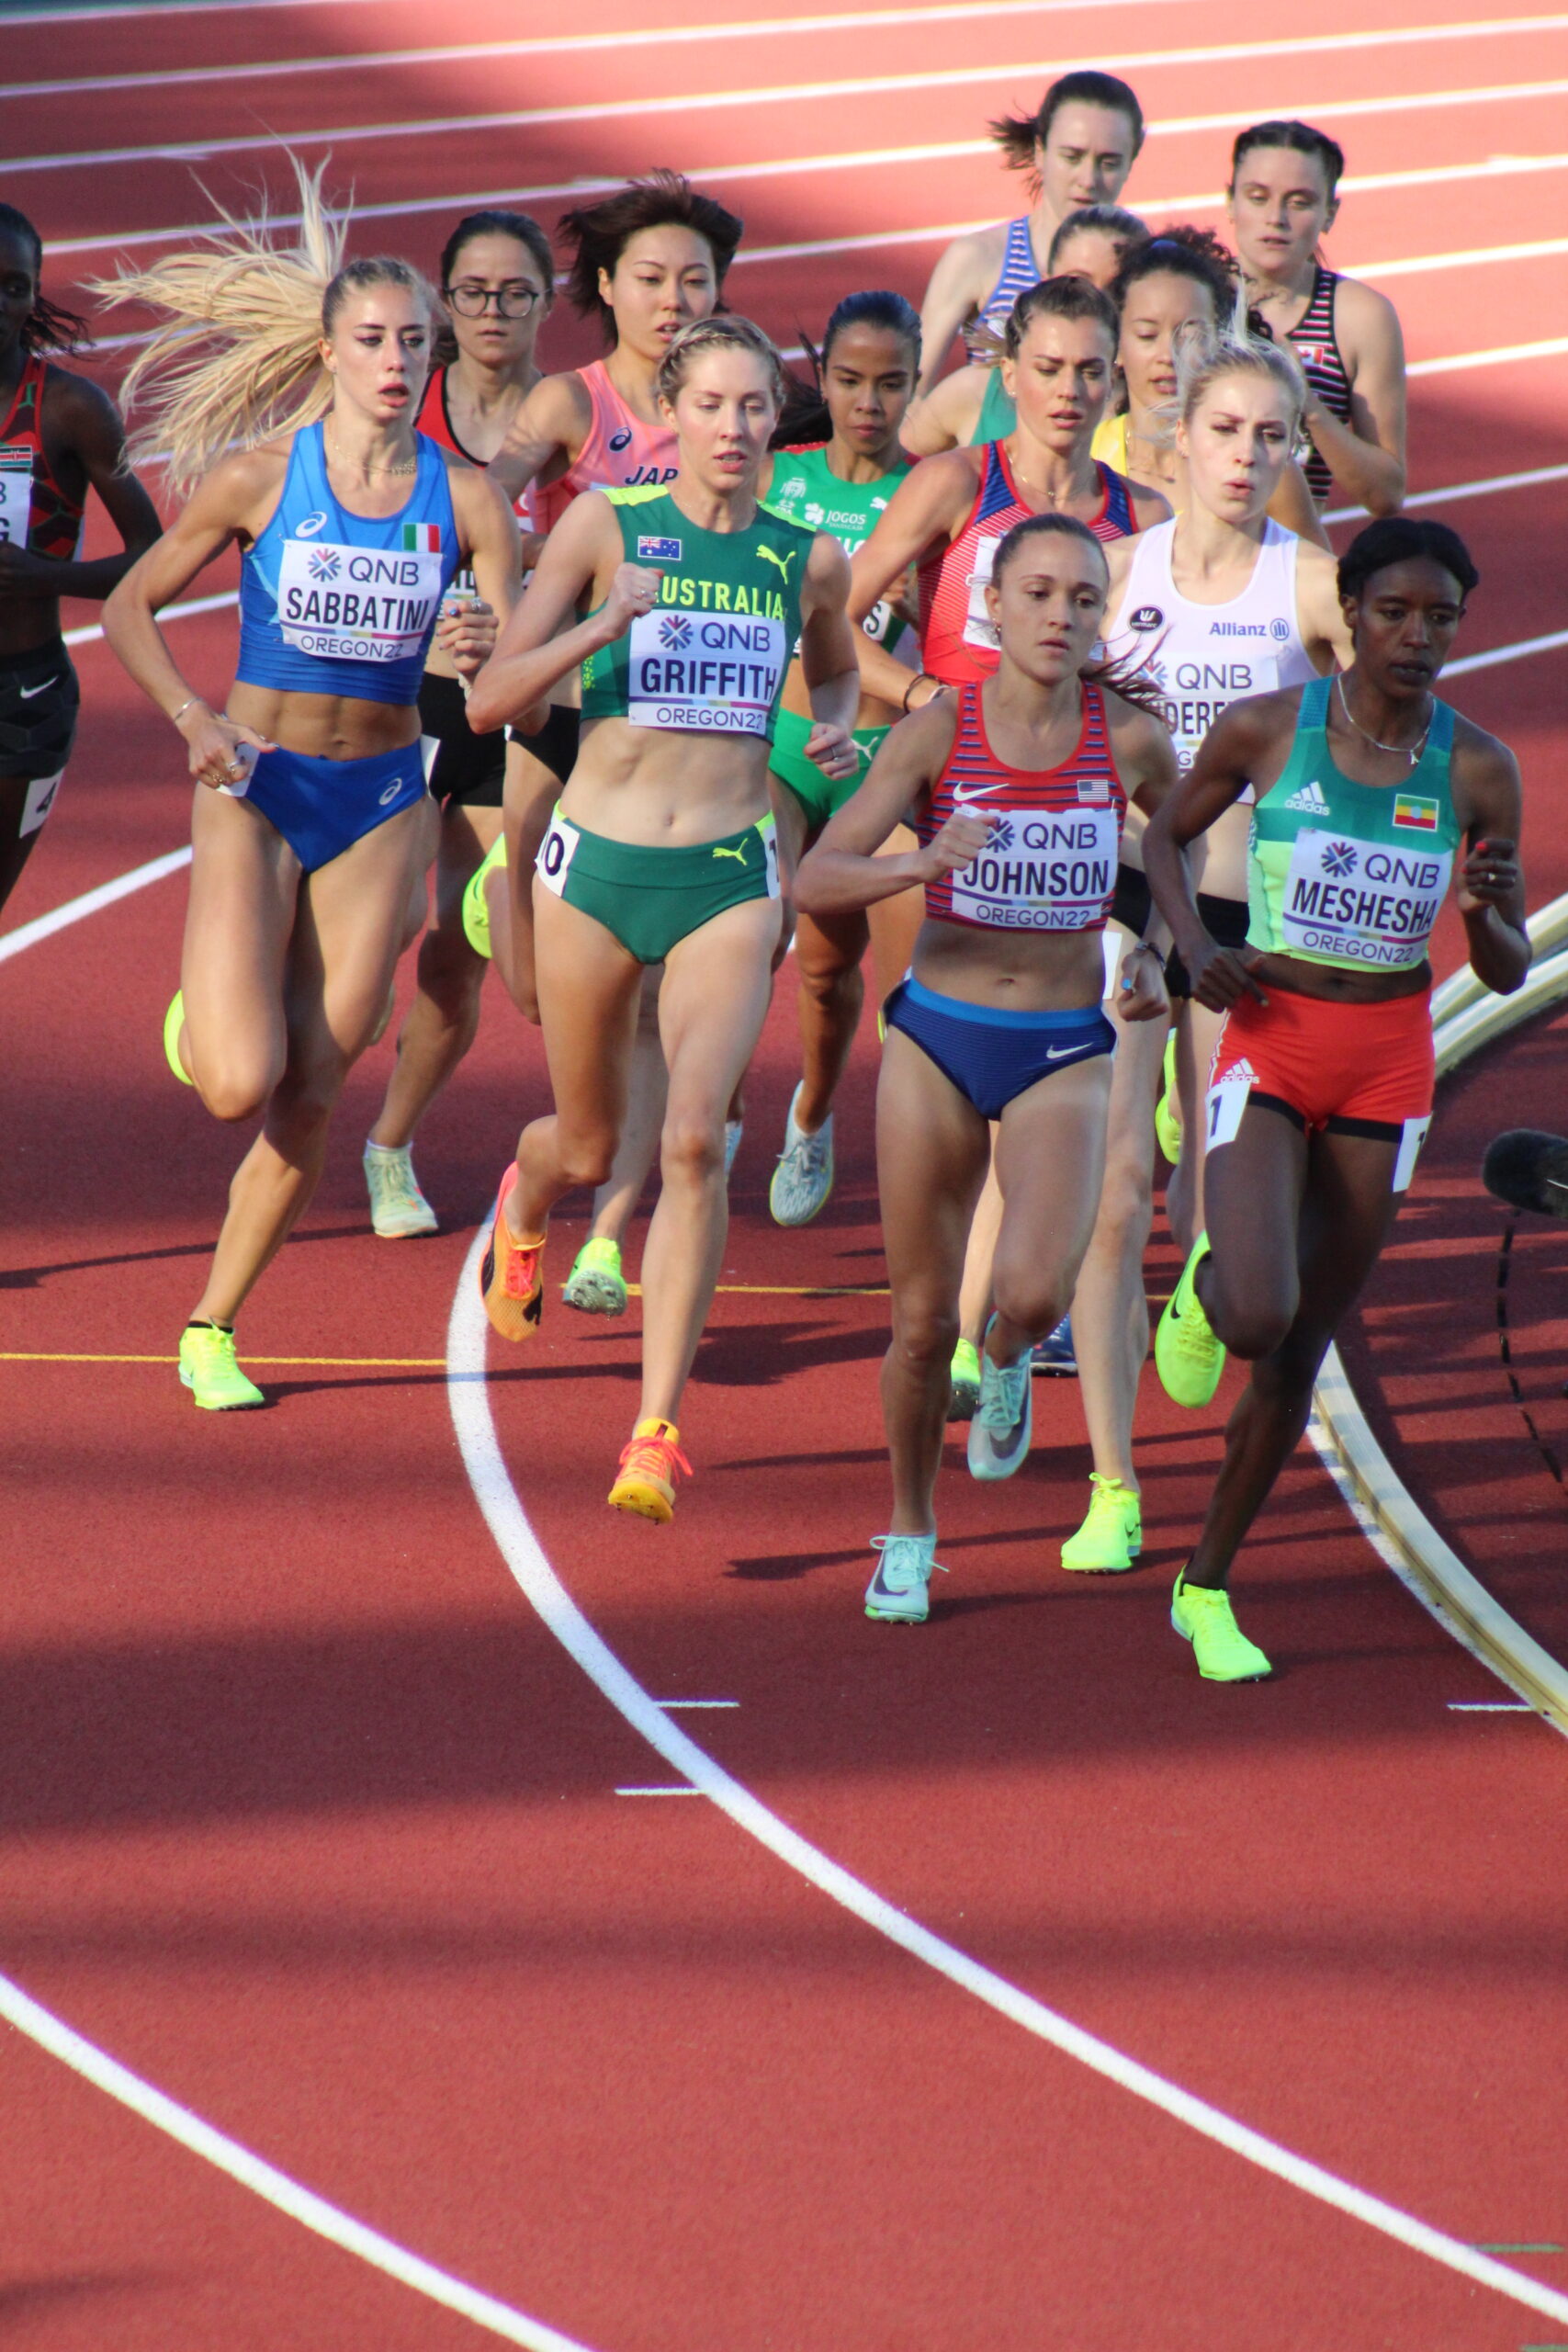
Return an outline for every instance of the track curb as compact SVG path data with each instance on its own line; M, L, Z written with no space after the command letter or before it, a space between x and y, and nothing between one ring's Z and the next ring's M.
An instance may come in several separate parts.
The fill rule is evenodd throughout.
M1371 1429L1336 1347L1330 1346L1314 1389L1314 1406L1331 1453L1358 1499L1395 1551L1427 1603L1508 1687L1562 1732L1568 1736L1568 1669L1519 1625L1435 1528L1397 1476ZM1557 950L1534 965L1523 986L1510 997L1493 996L1467 968L1450 978L1433 995L1433 1015L1438 1076L1449 1075L1476 1051L1568 995L1568 918L1567 893L1540 910L1528 926L1535 950Z

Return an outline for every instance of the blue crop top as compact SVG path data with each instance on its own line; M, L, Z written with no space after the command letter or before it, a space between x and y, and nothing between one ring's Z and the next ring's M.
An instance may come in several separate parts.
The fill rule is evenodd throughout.
M241 633L237 681L286 691L336 694L382 704L414 704L442 596L459 569L461 560L445 458L432 438L416 436L418 464L411 496L396 515L368 519L341 506L328 482L321 422L294 435L283 492L275 514L243 560L240 595Z

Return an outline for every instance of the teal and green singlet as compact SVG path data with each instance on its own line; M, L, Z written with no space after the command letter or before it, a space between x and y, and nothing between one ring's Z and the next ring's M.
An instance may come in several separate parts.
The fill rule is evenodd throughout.
M1330 755L1326 729L1333 679L1321 677L1303 686L1294 739L1282 773L1253 809L1248 853L1249 946L1343 968L1408 970L1421 964L1450 882L1461 833L1450 786L1454 711L1436 699L1426 745L1410 775L1397 787L1370 786L1345 776Z
M911 468L902 458L888 472L865 484L842 481L829 468L827 443L778 451L774 458L773 480L765 503L767 509L811 530L831 533L852 557L870 536L893 494ZM805 811L811 831L819 831L857 787L888 729L881 726L852 730L861 759L847 779L830 780L804 752L814 722L786 710L778 712L771 764L773 774L790 787ZM887 603L881 602L862 625L875 642L890 644L904 627Z

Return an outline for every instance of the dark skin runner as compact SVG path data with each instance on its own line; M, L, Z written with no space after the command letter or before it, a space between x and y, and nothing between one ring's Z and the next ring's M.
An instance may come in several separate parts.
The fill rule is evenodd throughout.
M1254 1367L1226 1429L1225 1456L1185 1579L1190 1586L1224 1587L1234 1555L1307 1424L1314 1381L1336 1330L1367 1281L1393 1222L1395 1140L1322 1132L1308 1135L1268 1106L1249 1102L1234 1143L1212 1151L1207 1180L1208 1229L1213 1246L1195 1281L1202 1309L1224 1348ZM1146 829L1144 857L1151 888L1204 1005L1226 1011L1248 993L1267 1004L1270 987L1352 1005L1417 993L1431 985L1429 963L1399 973L1346 969L1251 948L1222 949L1201 924L1182 853L1253 783L1259 800L1282 773L1293 742L1302 688L1235 703L1211 730L1190 771ZM1409 749L1419 744L1430 721L1433 688L1463 616L1464 597L1456 579L1430 556L1384 566L1342 602L1356 656L1330 700L1327 738L1333 761L1352 782L1392 790L1409 780ZM1500 741L1456 714L1450 778L1455 808L1468 849L1455 879L1472 967L1486 987L1505 995L1519 988L1530 963L1517 845L1522 796L1517 759Z

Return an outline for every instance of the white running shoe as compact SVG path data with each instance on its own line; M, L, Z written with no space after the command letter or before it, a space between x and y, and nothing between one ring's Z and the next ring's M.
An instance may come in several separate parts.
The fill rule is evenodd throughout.
M891 1534L872 1539L872 1548L880 1555L875 1572L865 1592L865 1613L871 1619L914 1623L926 1622L929 1614L929 1581L933 1571L948 1572L934 1557L935 1532L920 1535Z
M992 1481L1008 1478L1018 1470L1029 1451L1032 1430L1032 1351L1027 1350L1015 1364L998 1368L983 1347L980 1353L981 1378L978 1402L970 1423L966 1459L971 1475L978 1480Z
M815 1219L829 1198L834 1183L833 1116L829 1114L818 1132L807 1136L797 1127L795 1114L803 1087L797 1085L787 1114L784 1145L770 1184L769 1205L774 1222L784 1227L803 1227Z
M363 1165L369 1195L373 1230L380 1238L395 1238L434 1234L439 1230L437 1216L421 1190L412 1169L411 1147L385 1148L367 1141L363 1155Z

